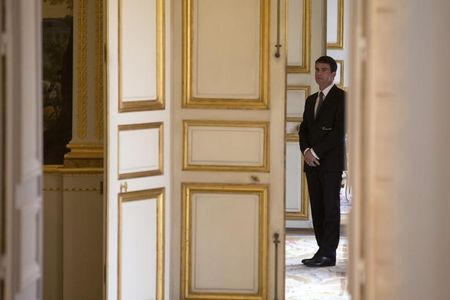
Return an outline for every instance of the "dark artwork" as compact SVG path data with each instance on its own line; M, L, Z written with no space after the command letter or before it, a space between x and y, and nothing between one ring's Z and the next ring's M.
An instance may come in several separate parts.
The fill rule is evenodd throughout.
M72 48L73 42L73 33L72 16L67 16L63 18L51 18L43 19L43 106L44 128L44 164L63 164L64 160L64 155L70 150L65 146L71 141L72 131L72 88L73 52Z

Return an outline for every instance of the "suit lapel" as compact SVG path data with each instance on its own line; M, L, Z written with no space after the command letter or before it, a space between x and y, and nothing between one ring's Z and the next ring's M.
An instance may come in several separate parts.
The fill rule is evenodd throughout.
M326 111L328 106L331 105L332 100L333 102L335 92L337 88L334 84L325 98L324 102L323 102L320 110L318 114L315 119L315 120L319 120L320 117L324 111ZM316 94L316 100L314 101L317 101L317 96ZM313 116L314 114L314 107L313 109Z
M311 104L308 113L310 117L310 119L314 121L315 119L315 107L317 99L318 93L315 93L310 96L312 101L311 100Z

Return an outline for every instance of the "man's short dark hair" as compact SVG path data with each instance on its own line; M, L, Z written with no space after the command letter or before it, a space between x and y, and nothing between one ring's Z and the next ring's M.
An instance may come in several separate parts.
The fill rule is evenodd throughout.
M332 57L328 56L321 56L314 62L317 63L321 63L328 64L332 73L337 71L337 64L335 60Z

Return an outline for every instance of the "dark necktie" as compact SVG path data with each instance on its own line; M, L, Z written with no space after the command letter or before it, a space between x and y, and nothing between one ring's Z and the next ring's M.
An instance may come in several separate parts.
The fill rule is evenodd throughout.
M318 103L315 115L315 118L317 118L317 116L318 116L322 105L324 100L324 95L321 91L319 94L319 100L318 98L319 103Z

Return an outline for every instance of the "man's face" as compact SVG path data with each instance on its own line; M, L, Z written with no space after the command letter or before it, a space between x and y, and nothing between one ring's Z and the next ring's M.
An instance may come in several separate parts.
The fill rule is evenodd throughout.
M316 63L315 66L315 79L317 83L319 86L320 90L322 90L333 83L336 73L337 72L331 72L330 65L325 63Z

